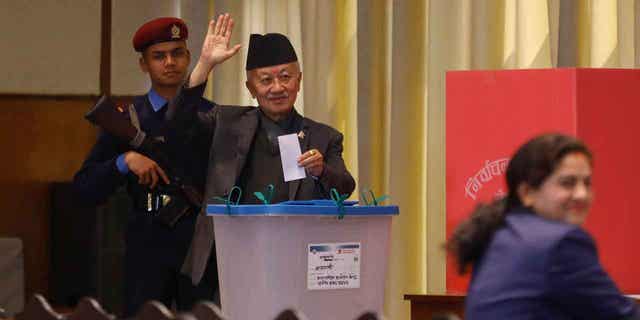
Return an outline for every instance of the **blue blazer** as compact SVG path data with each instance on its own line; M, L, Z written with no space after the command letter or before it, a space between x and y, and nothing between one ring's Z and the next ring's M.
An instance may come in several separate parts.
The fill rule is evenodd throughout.
M565 223L546 219L523 208L507 213L505 225L495 233L483 256L475 265L465 304L465 319L640 319L635 303L621 294L599 262L593 239L580 227Z

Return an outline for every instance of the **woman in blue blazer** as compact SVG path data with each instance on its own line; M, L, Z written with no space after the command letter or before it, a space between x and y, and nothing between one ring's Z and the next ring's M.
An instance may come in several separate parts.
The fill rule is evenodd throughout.
M634 302L622 295L600 264L593 239L579 226L584 222L592 201L591 177L592 161L591 153L582 142L572 137L556 134L549 134L534 138L519 148L509 163L506 174L508 193L505 198L492 203L479 205L467 220L458 227L446 246L457 258L459 270L462 274L472 265L473 271L465 305L465 319L640 319L640 314Z

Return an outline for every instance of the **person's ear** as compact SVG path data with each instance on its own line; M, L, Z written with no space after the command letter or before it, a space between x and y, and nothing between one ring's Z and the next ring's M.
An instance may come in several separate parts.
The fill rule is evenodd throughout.
M254 98L255 100L256 96L255 87L251 84L249 80L248 79L245 83L246 88L248 89L253 99Z
M302 72L299 72L298 87L298 91L300 90L302 79Z
M143 55L140 56L139 61L139 66L141 70L145 73L148 73L149 69L146 61L143 53Z
M532 207L535 201L535 190L528 184L524 182L523 182L518 186L517 191L518 197L520 200L521 204L525 207Z

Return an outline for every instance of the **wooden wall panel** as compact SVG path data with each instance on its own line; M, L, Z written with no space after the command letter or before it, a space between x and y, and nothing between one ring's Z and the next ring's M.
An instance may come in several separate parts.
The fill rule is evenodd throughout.
M18 237L23 240L24 252L26 291L27 295L36 292L48 294L50 251L49 253L50 223L49 213L51 204L50 195L50 186L53 181L69 181L82 162L95 140L97 131L83 118L84 113L96 101L96 97L60 97L0 95L0 146L2 150L0 158L0 201L0 236Z

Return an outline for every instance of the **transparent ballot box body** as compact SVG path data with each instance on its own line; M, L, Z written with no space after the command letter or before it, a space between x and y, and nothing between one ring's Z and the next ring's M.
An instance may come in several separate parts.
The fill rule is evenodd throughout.
M310 319L353 319L365 311L374 311L382 314L389 247L391 220L399 211L397 206L345 206L341 211L332 201L319 201L288 202L272 205L207 205L207 214L213 216L222 310L229 319L245 320L262 319L272 319L285 308L294 308L303 313Z

